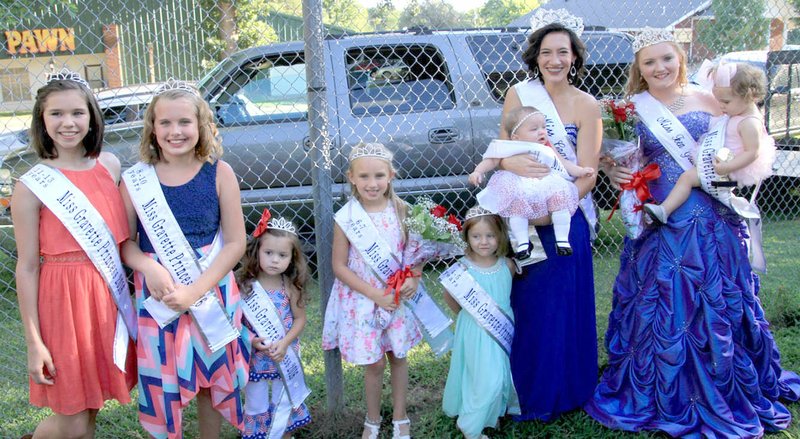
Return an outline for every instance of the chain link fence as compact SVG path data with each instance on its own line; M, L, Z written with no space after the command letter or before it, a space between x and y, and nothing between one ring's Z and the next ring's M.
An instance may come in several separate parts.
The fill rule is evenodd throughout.
M358 142L379 141L393 150L398 173L395 190L408 201L426 195L463 215L478 191L467 184L467 176L497 133L505 90L528 75L521 60L531 11L540 5L535 1L488 0L471 11L462 11L440 0L403 2L355 0L322 1L325 30L318 37L325 66L320 84L309 83L303 41L304 14L300 0L10 0L0 16L4 41L0 56L0 204L3 208L0 241L0 337L10 348L0 349L0 384L21 404L26 404L25 347L17 309L14 279L15 245L7 207L15 180L35 163L35 155L26 147L33 97L49 72L67 68L78 72L95 87L106 124L106 149L117 155L125 169L136 162L142 117L157 84L171 77L193 81L214 110L225 149L224 157L239 178L248 231L253 229L263 206L296 221L316 270L316 250L328 237L315 234L314 208L325 193L334 210L350 195L345 178L348 152ZM579 87L598 97L621 96L632 54L631 36L648 26L671 29L688 54L692 72L703 59L721 58L762 66L771 84L765 107L769 128L780 148L775 175L765 182L757 199L768 223L798 220L800 153L796 135L800 127L800 53L791 50L800 35L794 28L798 13L791 2L756 0L610 1L553 0L541 7L566 8L585 19L588 73ZM625 233L619 220L605 221L617 197L603 178L594 193L600 219L595 247L597 264L614 271ZM328 104L317 112L326 133L310 135L309 89ZM330 176L331 185L314 188L319 170ZM330 150L316 156L311 153L322 143Z

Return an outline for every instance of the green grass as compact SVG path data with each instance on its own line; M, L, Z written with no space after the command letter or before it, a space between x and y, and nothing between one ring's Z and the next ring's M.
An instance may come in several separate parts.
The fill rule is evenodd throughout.
M800 261L800 221L769 221L765 226L765 244L770 272L764 276L760 297L782 355L782 364L786 369L800 371L800 290L797 273ZM313 423L294 434L298 438L329 438L356 437L360 434L364 413L362 369L343 363L344 403L338 416L326 412L323 353L320 348L322 327L318 289L314 286L308 306L309 322L303 338L303 357L308 383L313 393L306 402L312 410ZM0 351L0 438L15 438L32 431L48 411L32 408L27 402L27 381L24 368L25 354L13 291L0 291L0 335L5 343ZM448 357L436 359L425 345L409 353L410 385L408 403L414 436L420 438L461 438L455 426L455 420L445 416L441 409L441 396L448 369ZM498 429L488 429L487 434L493 438L634 438L665 437L657 434L630 434L604 428L582 412L576 410L549 424L535 422L515 423L508 418L501 420ZM595 269L599 359L602 368L607 361L602 342L611 305L611 289L618 267L620 225L616 218L609 223L602 221L603 229L596 244ZM123 406L109 402L98 418L97 438L146 438L138 423L135 403ZM0 281L8 285L12 278L7 232L0 235ZM778 438L800 438L800 403L789 404L795 420L789 430L767 436ZM387 370L382 409L385 418L382 437L389 437L391 405ZM185 412L185 429L187 438L197 437L197 422L193 404ZM433 295L439 295L434 282L436 267L426 275ZM222 438L237 438L236 430L226 425Z

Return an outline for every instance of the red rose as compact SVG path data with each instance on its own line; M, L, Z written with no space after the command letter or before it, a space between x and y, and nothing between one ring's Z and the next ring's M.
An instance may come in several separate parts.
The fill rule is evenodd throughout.
M447 218L448 223L455 225L458 231L462 231L462 224L453 213L449 214L448 219Z
M610 105L613 116L616 123L623 123L627 121L628 113L628 105L620 105L618 106L612 101Z
M431 208L430 212L434 217L441 218L446 214L446 210L443 206L439 205L436 205L432 208Z

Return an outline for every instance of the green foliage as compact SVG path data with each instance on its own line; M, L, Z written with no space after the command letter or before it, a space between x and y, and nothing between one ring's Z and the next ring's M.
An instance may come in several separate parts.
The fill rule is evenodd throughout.
M209 68L226 56L236 51L255 46L262 45L277 41L277 37L274 31L263 19L269 9L270 2L266 0L240 0L236 1L224 0L200 0L203 9L208 11L202 22L205 34L209 36L205 43L204 58L201 62L205 67ZM227 17L222 11L229 11L227 15L231 21L223 20Z
M402 28L417 27L424 27L432 29L442 29L462 27L466 27L471 25L471 20L467 15L459 12L450 4L444 0L424 0L421 2L417 0L411 0L402 12L400 16L398 25Z
M69 14L74 16L77 12L78 3L72 3L67 0L4 0L0 9L0 24L5 30L19 26L21 17L28 17L32 14L43 15L47 12L52 13L56 11L64 11Z
M368 27L367 10L355 0L322 0L323 23L353 29L360 32L370 30Z
M487 0L485 4L479 9L477 25L489 27L502 27L507 25L511 22L537 8L542 3L538 0Z
M703 44L712 52L719 55L732 51L753 50L762 49L767 46L769 34L769 20L763 17L766 9L765 0L713 0L712 9L714 16L714 20L698 21L696 25L699 41Z
M368 9L368 23L370 27L376 31L394 30L398 28L398 22L400 13L395 8L391 0L382 0L374 7Z

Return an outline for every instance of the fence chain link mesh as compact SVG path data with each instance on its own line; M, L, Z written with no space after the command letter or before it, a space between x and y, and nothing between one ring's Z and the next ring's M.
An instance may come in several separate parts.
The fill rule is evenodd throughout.
M2 407L27 404L26 356L14 285L15 245L8 207L14 182L37 161L26 145L33 99L48 73L65 67L78 72L95 88L106 124L106 149L117 155L125 169L136 162L143 114L158 83L172 77L195 82L215 113L225 149L223 159L230 163L239 179L248 232L253 229L263 206L298 223L314 269L330 255L315 255L313 168L309 127L301 0L7 0L0 15L5 40L0 60L0 200L3 210L0 238L0 337L9 348L0 349L0 385L11 397ZM484 6L465 13L440 0L401 2L340 0L323 2L326 110L331 147L325 163L331 171L334 209L342 205L349 193L345 172L349 150L359 142L381 141L394 153L397 170L396 191L409 202L425 194L463 216L478 190L467 183L467 176L498 131L505 90L529 76L520 56L526 44L528 16L538 3L489 0ZM799 13L789 3L758 0L668 1L614 1L608 5L600 2L551 0L544 8L568 7L585 20L588 71L579 87L598 97L621 97L632 55L629 37L647 26L669 28L688 53L691 74L705 58L747 62L762 67L770 80L765 107L769 129L780 149L775 175L765 182L757 199L767 222L798 219L800 152L796 137L800 124L800 50L767 57L767 51L800 48L800 30L794 28ZM624 234L620 219L606 220L617 196L603 176L593 194L601 217L595 248L597 265L612 270L617 264ZM6 426L0 428L0 437L27 431L34 425L18 425L0 412ZM109 437L130 437L130 431L113 425L104 430Z

